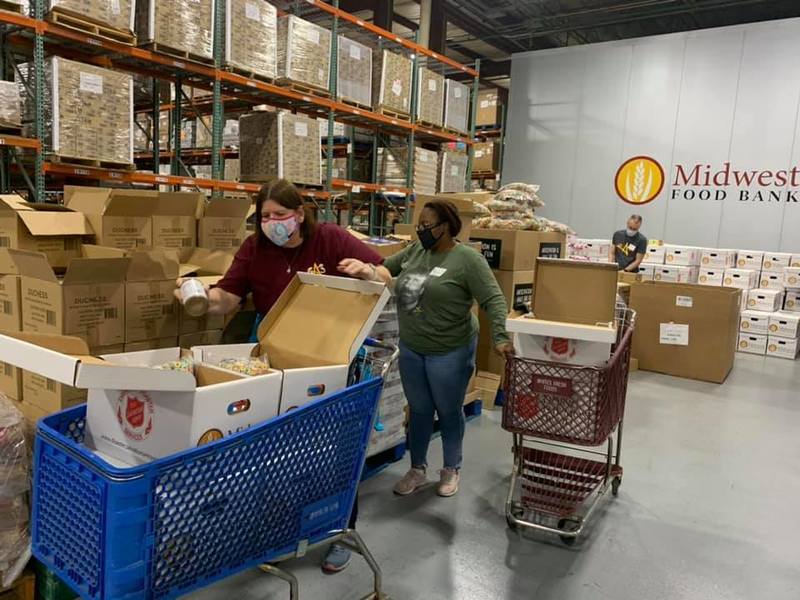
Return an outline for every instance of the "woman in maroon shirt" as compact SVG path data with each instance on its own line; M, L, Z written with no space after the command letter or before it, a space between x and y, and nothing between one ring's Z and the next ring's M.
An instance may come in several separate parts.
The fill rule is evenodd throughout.
M223 278L215 287L209 290L209 314L227 314L237 309L244 297L251 293L258 313L265 316L297 272L347 276L378 281L375 265L380 265L384 259L345 230L334 224L317 224L312 211L305 207L301 196L293 184L285 180L277 180L262 187L257 197L256 214L260 216L260 225L255 234L248 237L237 252L233 263ZM322 565L324 572L338 573L349 565L351 551L338 544L333 544ZM354 529L359 505L356 501L349 526Z

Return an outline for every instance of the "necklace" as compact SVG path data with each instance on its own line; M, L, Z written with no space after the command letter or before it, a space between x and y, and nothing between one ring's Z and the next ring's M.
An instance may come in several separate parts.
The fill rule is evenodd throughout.
M302 244L296 248L292 257L291 261L287 260L285 252L281 252L281 256L286 264L287 267L286 272L287 274L291 274L295 262L299 256L299 252L302 247Z

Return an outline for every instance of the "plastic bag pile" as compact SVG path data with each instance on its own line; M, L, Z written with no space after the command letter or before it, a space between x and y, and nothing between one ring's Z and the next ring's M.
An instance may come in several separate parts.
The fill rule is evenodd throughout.
M535 215L535 210L545 205L538 195L539 185L520 183L513 183L502 187L490 201L484 204L476 204L475 211L478 216L473 219L473 227L488 229L527 230L547 232L574 233L567 225Z
M25 437L25 423L22 415L4 395L0 394L0 589L7 587L19 576L30 558L29 511L29 487L30 463Z

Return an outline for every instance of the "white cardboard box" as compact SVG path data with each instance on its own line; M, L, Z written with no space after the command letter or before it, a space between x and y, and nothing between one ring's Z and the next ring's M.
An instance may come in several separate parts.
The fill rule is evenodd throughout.
M786 288L793 288L797 289L800 288L800 267L787 267L783 269L783 283Z
M699 266L701 257L701 249L696 247L672 245L664 245L665 251L665 264L669 265L692 266Z
M769 320L770 314L762 312L748 310L741 312L740 321L740 332L750 334L768 335L769 331Z
M767 346L768 336L764 335L754 334L742 332L739 336L738 351L748 353L759 355L765 355Z
M541 320L523 316L507 319L506 324L507 331L513 335L515 348L517 355L526 358L551 361L559 363L588 366L600 366L610 359L612 344L616 341L617 331L615 327L592 326Z
M701 268L718 269L724 269L736 266L736 250L720 249L702 249L700 264Z
M765 253L763 258L762 267L762 271L774 271L779 272L783 270L783 268L791 266L792 255L788 253Z
M783 272L773 271L762 271L759 282L759 288L765 289L778 290L783 292L785 289Z
M748 310L766 312L772 313L778 311L782 308L783 298L783 291L771 289L754 289L747 292L748 299L747 304Z
M739 250L737 253L737 262L736 264L737 268L758 271L762 270L763 259L765 253L761 251Z
M800 314L783 312L777 312L770 315L769 326L769 331L771 336L794 339L800 337Z
M657 269L659 265L653 264L646 264L642 263L638 269L637 273L642 276L642 280L649 281L654 279L655 270Z
M695 266L686 266L664 265L655 268L654 275L654 280L659 281L677 283L698 283L699 267Z
M784 306L784 311L793 312L800 312L800 290L787 290L786 295Z
M573 256L580 256L595 259L602 259L607 261L610 254L611 246L611 240L605 239L575 239L575 245L581 247L573 252Z
M797 359L800 348L800 340L796 339L787 339L769 335L768 340L766 354L771 357L783 358L791 360Z
M754 289L757 287L758 279L758 272L754 270L736 268L738 269L726 269L723 282L723 286L747 290Z
M724 268L712 268L700 267L698 278L698 282L700 285L711 286L717 286L719 287L723 285L724 277Z
M665 264L665 256L666 250L665 246L661 245L648 245L645 256L643 260L644 263L657 264Z
M800 267L800 254L793 254L790 262L790 266L793 267Z

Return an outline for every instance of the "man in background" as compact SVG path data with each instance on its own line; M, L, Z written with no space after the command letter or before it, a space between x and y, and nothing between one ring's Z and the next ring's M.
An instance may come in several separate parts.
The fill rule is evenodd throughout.
M648 239L639 232L642 224L642 217L634 213L628 220L626 229L620 230L613 234L612 245L610 252L609 260L618 264L619 270L629 272L637 272L645 256L648 243Z

